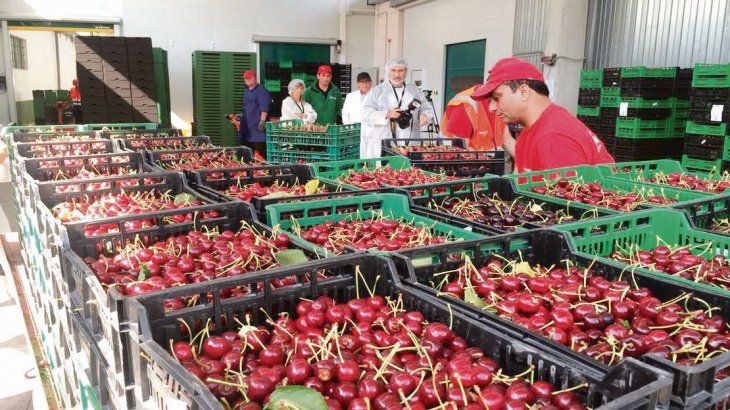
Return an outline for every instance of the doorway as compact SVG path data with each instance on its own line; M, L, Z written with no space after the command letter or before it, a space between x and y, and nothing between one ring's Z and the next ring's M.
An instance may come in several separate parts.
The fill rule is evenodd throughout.
M471 41L446 45L445 92L443 103L444 110L448 103L455 95L471 86L483 82L485 71L485 61L486 39Z

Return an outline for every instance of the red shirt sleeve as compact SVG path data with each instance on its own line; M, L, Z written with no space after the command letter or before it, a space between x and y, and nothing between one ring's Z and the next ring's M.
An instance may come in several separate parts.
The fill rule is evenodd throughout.
M531 158L531 163L540 166L535 169L547 169L589 164L589 159L587 159L583 149L574 140L559 133L547 133L535 143L535 157Z

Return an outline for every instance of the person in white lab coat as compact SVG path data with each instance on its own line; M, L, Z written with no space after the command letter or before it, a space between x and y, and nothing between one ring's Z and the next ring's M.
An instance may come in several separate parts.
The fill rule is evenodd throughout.
M299 79L292 79L288 85L288 89L289 97L283 100L280 120L301 119L304 124L314 124L317 118L317 114L310 103L303 100L302 96L305 90L305 86L303 80Z
M369 127L365 140L360 149L361 158L375 158L381 155L381 141L388 138L420 138L420 127L427 125L434 115L433 111L422 92L414 85L405 83L407 72L407 63L402 59L392 59L386 66L387 80L373 88L365 101L363 109L363 125ZM409 112L413 117L409 120L405 114Z
M342 113L343 124L347 124L362 123L362 112L363 104L372 87L372 80L368 72L362 72L357 75L357 86L358 90L348 93L343 106Z

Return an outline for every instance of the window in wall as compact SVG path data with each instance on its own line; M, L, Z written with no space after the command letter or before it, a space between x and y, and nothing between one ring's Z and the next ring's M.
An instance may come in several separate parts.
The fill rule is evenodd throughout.
M27 69L27 45L26 40L15 36L11 35L12 61L12 65L14 69Z

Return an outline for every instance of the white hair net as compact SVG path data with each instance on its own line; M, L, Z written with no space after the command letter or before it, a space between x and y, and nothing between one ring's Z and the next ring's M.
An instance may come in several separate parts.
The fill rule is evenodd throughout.
M391 68L395 66L402 66L407 69L408 68L406 63L404 59L400 58L395 58L388 61L385 68L387 73Z
M303 80L299 79L294 79L289 82L288 87L288 94L291 95L294 89L300 85L304 88L306 89L305 85Z

